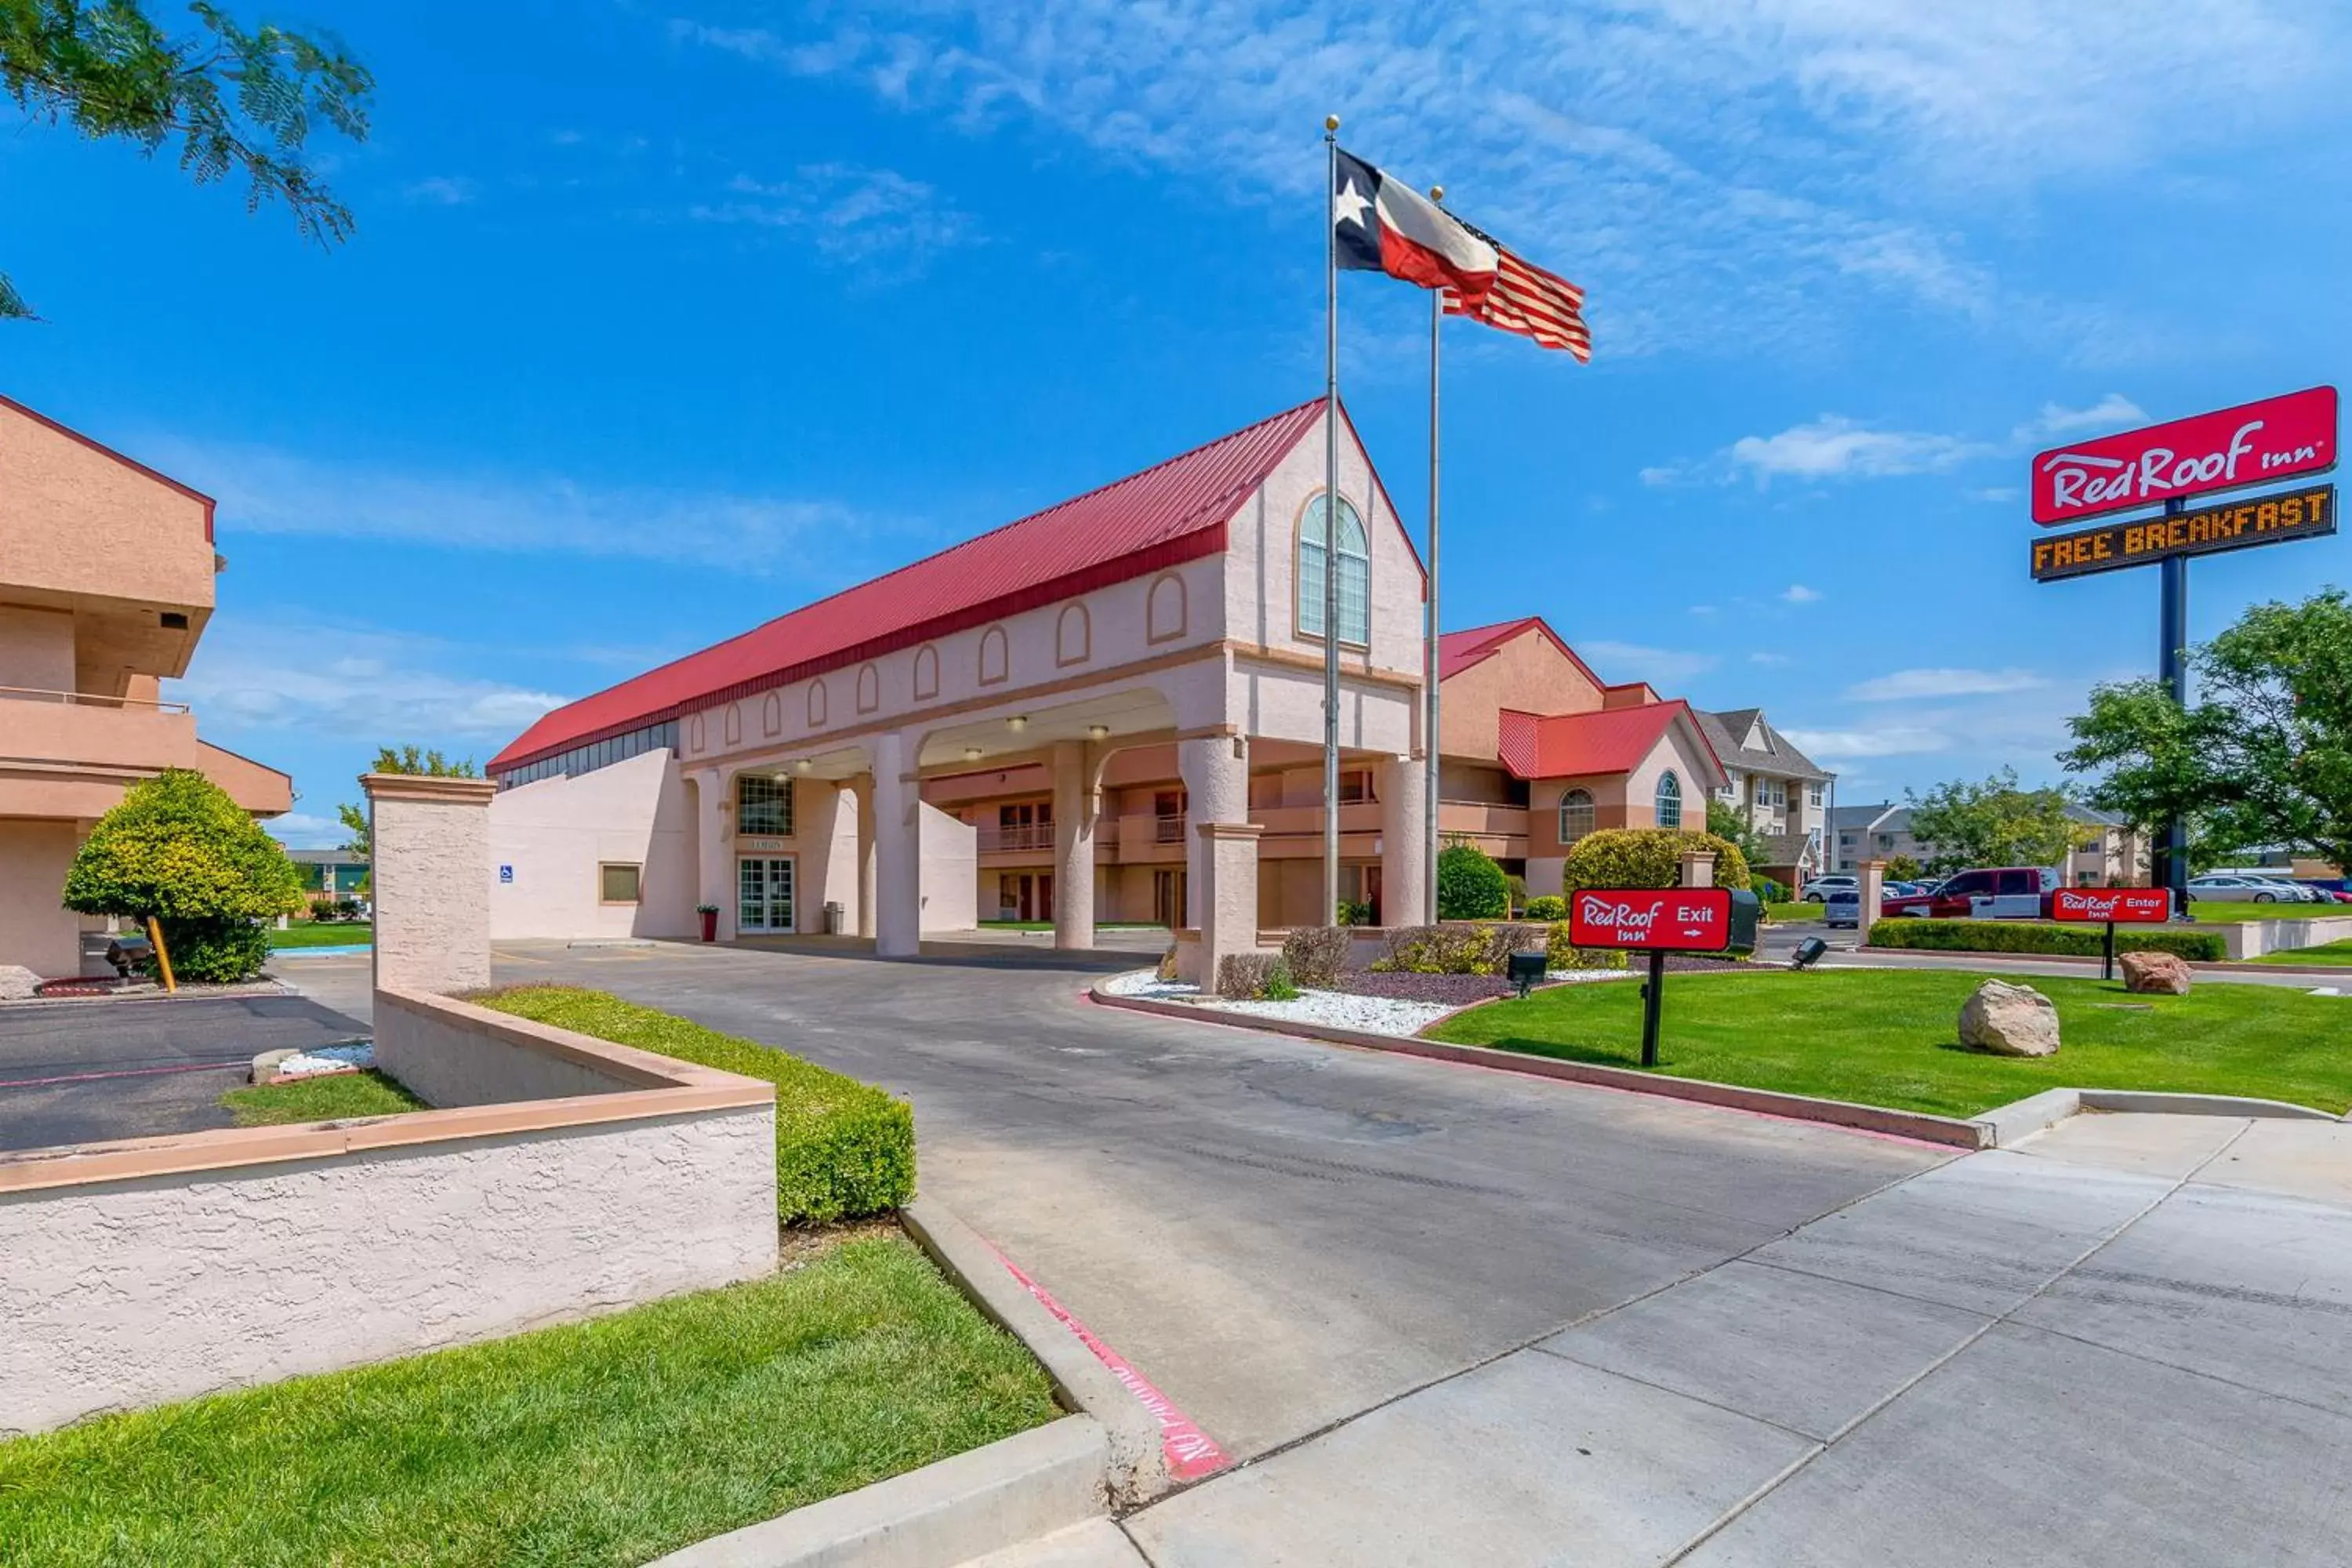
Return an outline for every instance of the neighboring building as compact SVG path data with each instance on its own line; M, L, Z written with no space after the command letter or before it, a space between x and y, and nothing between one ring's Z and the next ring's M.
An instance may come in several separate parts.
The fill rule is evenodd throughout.
M1440 641L1440 835L1474 841L1525 880L1530 896L1559 893L1566 855L1577 838L1598 828L1662 826L1702 832L1708 794L1722 787L1726 774L1704 731L1701 716L1682 700L1663 700L1645 683L1606 684L1540 616L1443 635Z
M1744 815L1754 830L1765 837L1768 851L1758 869L1793 888L1824 869L1822 837L1826 816L1826 793L1835 775L1817 765L1768 721L1760 708L1698 713L1699 721L1727 773L1727 780L1716 797Z
M2063 868L2069 886L2147 886L2150 876L2150 847L2147 837L2113 814L2078 804L2067 806L2068 816L2091 832ZM1912 811L1908 805L1879 805L1835 807L1832 827L1836 838L1835 870L1851 872L1864 860L1907 856L1927 866L1936 853L1934 843L1918 840L1911 831Z
M1417 910L1422 898L1423 568L1350 425L1341 420L1339 527L1326 526L1324 405L1318 399L549 713L492 760L493 926L499 934L692 933L697 903L717 905L721 935L823 930L826 904L887 954L912 954L923 931L965 928L1008 910L1054 922L1059 945L1090 946L1096 921L1181 917L1195 933L1188 966L1255 944L1260 924L1328 921L1320 889L1324 572L1339 571L1344 785L1343 889Z
M81 973L81 933L103 923L63 910L58 900L70 861L93 824L134 784L171 766L201 770L257 817L284 814L292 805L289 776L199 740L188 706L159 698L159 680L184 675L215 604L212 500L13 401L0 396L0 964L21 964L47 978Z
M289 850L289 858L295 863L305 898L352 899L362 897L367 889L368 858L344 848Z

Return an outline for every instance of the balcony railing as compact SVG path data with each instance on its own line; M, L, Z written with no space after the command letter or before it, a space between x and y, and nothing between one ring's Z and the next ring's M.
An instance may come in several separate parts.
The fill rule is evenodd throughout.
M982 826L977 829L978 849L982 852L1002 851L1051 851L1055 846L1055 825L1049 821L1041 823Z
M180 702L0 685L0 700L9 700L183 715L190 713L189 704Z

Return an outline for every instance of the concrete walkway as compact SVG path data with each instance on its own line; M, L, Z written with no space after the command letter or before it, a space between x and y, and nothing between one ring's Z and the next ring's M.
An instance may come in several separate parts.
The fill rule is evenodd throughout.
M2094 1564L2339 1563L2352 1560L2352 1129L2340 1124L2160 1116L2089 1116L2065 1123L2013 1152L1989 1152L1930 1170L1687 1279L1454 1374L1129 1518L1126 1547L1097 1532L1000 1560L1014 1563L1286 1564L1851 1564L1857 1568L2001 1562Z

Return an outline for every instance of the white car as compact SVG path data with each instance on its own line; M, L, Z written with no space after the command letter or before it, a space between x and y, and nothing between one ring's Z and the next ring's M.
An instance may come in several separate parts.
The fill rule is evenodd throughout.
M2233 874L2210 874L2191 879L2187 885L2191 899L2212 901L2268 903L2305 901L2305 891L2298 885L2270 879Z
M1822 901L1832 892L1845 891L1858 893L1860 884L1858 877L1843 874L1831 874L1818 877L1804 884L1801 890L1801 899L1805 901Z

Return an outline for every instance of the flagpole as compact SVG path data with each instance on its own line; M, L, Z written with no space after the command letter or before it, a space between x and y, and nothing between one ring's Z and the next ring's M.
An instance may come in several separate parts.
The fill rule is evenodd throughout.
M1424 661L1426 715L1424 741L1426 775L1424 795L1424 923L1433 925L1438 920L1436 861L1439 855L1441 621L1440 602L1440 328L1443 318L1443 289L1431 291L1429 426L1428 577ZM1443 202L1443 186L1431 187L1432 201Z
M1337 922L1339 882L1339 643L1338 574L1338 423L1339 419L1336 225L1337 156L1336 135L1340 120L1335 114L1326 119L1327 172L1326 183L1327 294L1326 487L1324 494L1324 642L1325 646L1324 864L1322 910L1316 925Z

